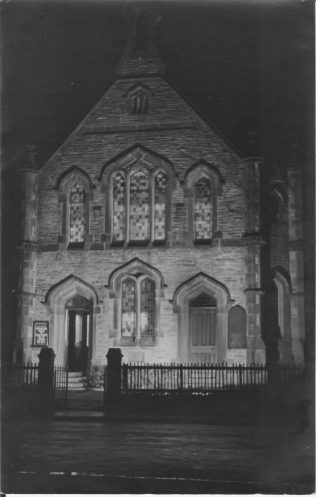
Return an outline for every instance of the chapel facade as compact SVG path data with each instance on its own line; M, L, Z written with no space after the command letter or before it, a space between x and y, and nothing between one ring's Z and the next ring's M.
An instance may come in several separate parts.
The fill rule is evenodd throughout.
M150 35L139 41L135 28L117 68L117 79L82 122L41 169L26 166L21 172L23 187L23 218L21 240L21 276L19 292L19 319L14 356L36 362L40 346L47 345L54 349L57 364L86 373L93 367L105 365L109 347L120 347L124 362L169 363L176 362L246 364L270 361L299 362L304 361L304 287L302 237L302 190L300 172L293 166L285 179L277 172L268 178L268 188L261 189L264 165L261 159L240 157L212 128L166 78L164 64Z

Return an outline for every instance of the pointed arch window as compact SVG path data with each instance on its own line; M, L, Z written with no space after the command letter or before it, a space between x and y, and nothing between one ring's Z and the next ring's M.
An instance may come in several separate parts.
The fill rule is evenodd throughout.
M58 180L56 187L58 191L59 210L60 216L60 231L58 237L59 250L67 250L80 249L84 248L89 249L91 241L90 232L90 203L93 198L93 186L90 177L83 171L76 167L72 167L68 171L64 172Z
M196 181L194 188L194 235L196 241L210 240L212 238L213 226L213 208L211 195L212 193L211 186L211 182L209 178L203 177Z
M69 195L69 244L79 244L84 243L85 231L85 189L80 183L76 183L70 188Z
M154 280L143 274L138 274L125 278L122 282L121 293L122 291L121 312L121 341L123 345L131 345L138 342L141 344L152 344L155 338L156 322L156 285Z
M207 245L211 243L213 239L221 236L218 214L218 207L222 201L221 197L223 184L225 180L215 166L202 160L191 169L186 175L184 183L185 188L184 193L187 199L188 211L188 231L193 235L190 242L196 245L203 244Z

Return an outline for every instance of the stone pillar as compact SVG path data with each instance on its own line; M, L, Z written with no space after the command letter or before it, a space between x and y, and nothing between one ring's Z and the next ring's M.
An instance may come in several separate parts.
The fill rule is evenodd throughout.
M27 361L32 360L31 350L32 340L33 307L35 295L36 262L37 256L37 170L30 168L21 169L22 189L21 224L19 249L20 251L20 272L19 287L17 293L19 301L19 310L18 325L15 344L14 359L16 363L20 359Z
M109 348L107 355L108 366L107 389L107 393L109 398L114 400L120 397L121 391L121 372L122 360L123 354L121 353L121 349L117 348Z
M54 374L54 366L55 354L53 348L43 347L38 355L39 360L38 383L40 387L47 388L53 388Z
M305 334L304 311L304 264L303 241L303 215L302 192L302 183L301 172L295 169L288 170L289 194L289 249L290 269L291 285L292 289L290 298L291 314L292 352L295 362L302 363L304 360L304 346Z
M265 348L261 333L261 298L262 294L261 283L261 248L264 243L260 234L260 159L250 158L246 160L247 174L247 186L246 190L247 204L247 230L244 237L244 244L247 248L246 263L246 280L247 286L245 290L247 314L247 363L265 363Z
M55 354L53 348L43 347L38 355L39 360L38 381L41 409L44 411L50 412L53 408L54 394L54 366Z

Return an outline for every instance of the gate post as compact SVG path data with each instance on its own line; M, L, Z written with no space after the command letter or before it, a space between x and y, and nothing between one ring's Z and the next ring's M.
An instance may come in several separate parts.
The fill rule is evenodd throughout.
M38 355L39 359L38 380L40 399L41 406L45 411L49 411L53 408L54 388L54 364L55 354L53 348L43 347Z
M120 397L121 391L121 370L122 360L123 354L121 353L121 349L117 348L110 348L106 356L107 357L108 365L107 390L108 397L111 399L116 399Z

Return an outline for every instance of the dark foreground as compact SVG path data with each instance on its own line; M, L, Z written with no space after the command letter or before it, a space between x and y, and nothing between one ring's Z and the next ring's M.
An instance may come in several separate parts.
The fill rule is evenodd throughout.
M272 493L286 493L299 494L314 492L314 472L312 436L307 429L303 434L287 427L225 426L204 424L156 423L75 422L50 420L32 421L16 421L4 423L2 439L3 463L2 491L8 493Z

